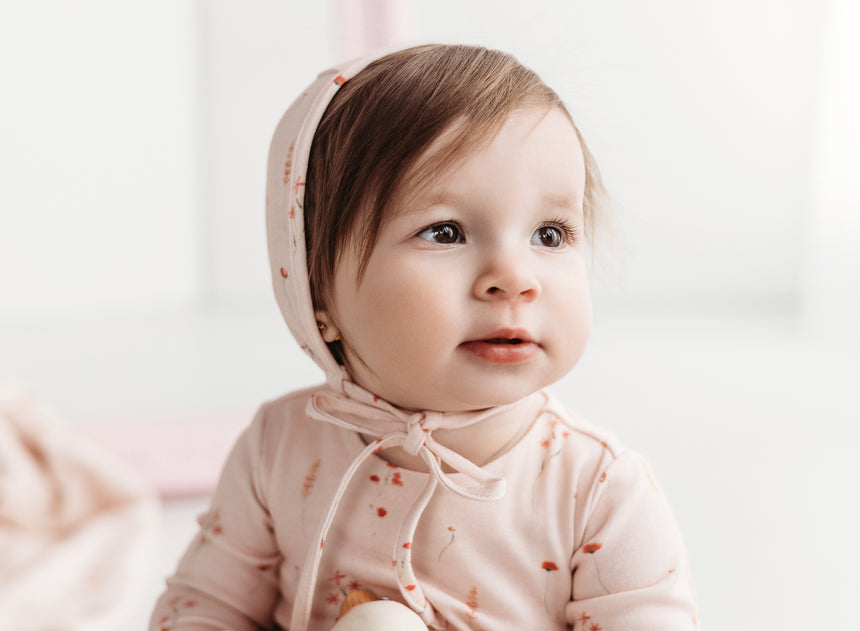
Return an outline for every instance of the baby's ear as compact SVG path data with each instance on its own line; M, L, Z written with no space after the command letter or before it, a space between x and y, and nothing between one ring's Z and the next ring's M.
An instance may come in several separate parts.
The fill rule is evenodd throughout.
M326 343L330 343L340 340L340 335L338 329L334 326L325 311L315 311L315 316L320 334Z

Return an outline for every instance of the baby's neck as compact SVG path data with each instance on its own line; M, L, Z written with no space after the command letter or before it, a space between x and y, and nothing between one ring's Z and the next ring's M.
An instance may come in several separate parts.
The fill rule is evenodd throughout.
M481 467L493 461L514 447L529 430L546 404L546 395L542 392L536 392L521 400L506 410L470 426L454 429L441 428L433 431L433 438L439 443ZM400 447L393 447L381 451L378 455L391 464L414 471L427 471L427 466L419 456L413 456ZM367 435L362 435L363 441L367 444L376 439Z

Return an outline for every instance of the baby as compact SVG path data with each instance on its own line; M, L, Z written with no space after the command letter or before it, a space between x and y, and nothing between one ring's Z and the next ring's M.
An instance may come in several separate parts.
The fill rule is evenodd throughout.
M268 242L275 293L285 319L301 347L324 370L328 383L266 403L232 450L201 526L154 611L150 629L370 629L399 628L519 630L696 629L696 606L684 548L669 506L641 456L623 449L611 435L576 416L543 389L568 373L583 354L593 320L585 259L601 185L595 164L561 99L532 72L507 54L478 47L427 45L325 71L289 109L276 130L270 151L267 198ZM359 605L344 616L341 606L378 597L386 600Z

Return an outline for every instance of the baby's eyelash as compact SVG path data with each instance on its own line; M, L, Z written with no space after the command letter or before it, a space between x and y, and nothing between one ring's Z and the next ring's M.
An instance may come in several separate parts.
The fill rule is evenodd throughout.
M571 243L576 243L580 237L580 227L575 223L564 217L556 217L549 221L542 224L541 227L545 227L549 226L558 228L565 235L565 240Z

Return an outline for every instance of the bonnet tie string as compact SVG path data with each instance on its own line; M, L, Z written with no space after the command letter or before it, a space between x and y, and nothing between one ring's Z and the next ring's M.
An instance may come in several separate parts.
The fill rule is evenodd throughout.
M476 412L445 414L431 411L411 412L396 407L373 395L351 381L343 380L341 384L342 393L334 391L320 391L311 396L305 411L311 419L325 421L340 427L376 437L356 457L345 472L319 529L314 544L308 552L295 596L290 629L296 631L307 630L312 610L313 597L326 538L346 490L355 474L368 458L387 447L400 446L409 454L420 457L429 469L428 481L406 516L395 541L392 557L396 583L405 602L417 612L428 626L434 622L435 614L416 579L412 566L412 543L417 525L438 484L456 494L469 499L487 501L500 499L505 493L505 480L482 469L472 462L434 440L432 431L439 428L462 428L479 422L513 406L502 406ZM462 474L475 483L467 486L459 483L443 470L443 464Z

